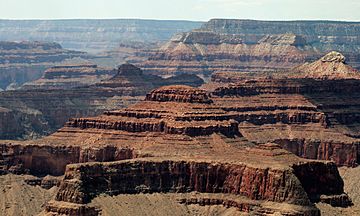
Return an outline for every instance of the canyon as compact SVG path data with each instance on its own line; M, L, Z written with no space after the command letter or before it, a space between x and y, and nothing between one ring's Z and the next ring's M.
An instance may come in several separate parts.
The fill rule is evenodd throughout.
M359 140L356 133L357 121L357 90L359 83L356 70L348 66L343 55L339 53L330 53L317 61L298 67L301 71L292 77L291 71L268 77L247 77L240 73L229 76L225 73L215 74L213 81L199 88L182 85L174 85L159 87L148 92L143 100L121 109L108 111L93 117L72 117L59 131L40 139L24 141L0 141L2 173L22 173L40 176L51 175L64 176L55 181L46 181L58 189L40 214L44 215L97 215L112 211L102 200L106 199L135 201L135 200L171 197L169 202L177 208L181 206L214 206L219 212L223 208L232 211L258 215L274 214L285 215L320 215L324 208L353 208L352 197L346 193L344 182L339 173L338 166L357 167L359 162ZM139 75L141 70L131 65L123 65L116 76ZM330 72L322 69L322 74L309 74L307 68L330 68ZM114 87L111 79L98 85L105 87ZM123 205L113 203L115 209ZM353 102L347 107L346 101Z
M94 65L76 65L60 66L48 69L43 77L33 82L26 83L21 89L12 91L6 91L0 92L0 132L1 139L20 139L37 138L54 132L61 127L72 117L95 116L107 111L125 107L138 101L149 91L160 86L183 83L193 86L199 86L203 84L203 80L195 75L181 75L170 77L165 79L154 75L144 75L140 69L129 64L125 64L116 69L109 69L98 67Z
M360 211L358 183L360 156L359 114L360 110L360 74L357 54L359 23L323 21L266 21L213 19L208 22L114 20L90 21L80 20L56 21L25 21L30 27L0 37L20 37L24 32L33 31L25 36L62 43L29 42L3 43L0 50L12 50L15 45L32 51L18 59L27 64L41 63L44 71L18 85L6 83L7 90L0 93L0 212L7 215L95 215L170 215L287 215L292 216L309 215L357 215ZM119 62L127 61L116 69L101 61L111 59ZM111 49L106 52L90 57L83 50L91 52L100 48ZM1 21L0 25L13 25L24 21ZM74 32L66 34L71 23ZM52 58L43 60L40 53ZM69 48L83 51L69 51L61 47ZM42 33L53 31L58 35ZM75 36L77 41L65 38Z

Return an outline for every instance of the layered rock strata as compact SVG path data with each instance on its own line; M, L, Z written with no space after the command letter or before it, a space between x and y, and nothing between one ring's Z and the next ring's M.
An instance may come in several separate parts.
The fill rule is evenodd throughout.
M344 185L334 162L314 161L301 158L283 148L285 145L257 142L244 128L243 124L250 124L260 128L272 124L291 126L304 125L316 125L325 129L324 113L302 95L280 94L281 100L274 107L274 97L270 94L240 97L218 96L196 88L176 85L156 89L149 93L145 100L122 110L109 111L97 117L73 118L59 131L47 137L31 141L8 141L1 144L1 161L3 172L64 175L59 185L59 190L54 201L47 204L46 213L55 215L68 214L87 215L98 214L101 209L91 204L92 200L101 194L113 195L151 193L183 194L187 196L192 192L198 192L199 197L215 196L222 193L223 198L217 198L208 204L220 202L249 214L262 213L297 215L319 215L319 211L313 203L322 201L336 206L345 207L351 204L351 200L344 192Z
M116 70L107 68L101 68L96 65L87 64L87 65L73 65L55 66L50 68L45 71L43 77L35 81L26 83L21 87L24 89L66 89L78 87L91 85L99 82L103 80L109 79L116 74Z
M79 58L87 58L86 53L63 49L60 44L47 42L20 42L0 41L0 88L5 90L17 87L26 82L38 79L42 76L44 71L49 67L54 66L62 62L67 59Z
M94 65L82 66L64 66L51 69L50 71L44 75L48 78L38 80L37 85L28 85L29 89L24 89L13 91L0 92L0 105L4 111L0 115L0 122L8 122L0 125L0 137L4 139L15 139L34 138L45 135L55 131L63 126L70 117L96 116L106 111L125 107L136 102L154 88L171 84L186 83L193 86L200 86L204 81L200 78L194 75L180 75L168 78L163 78L151 75L144 75L141 69L129 64L126 64L119 67L118 71L115 76L107 80L104 80L92 85L80 86L93 81L88 79L91 73L98 78L114 72L110 71L104 71ZM78 77L76 83L72 82L72 76ZM60 77L65 82L58 82Z
M226 100L240 100L250 104L266 102L265 98L272 103L270 107L258 106L256 110L274 110L286 112L295 109L290 112L298 116L292 116L296 124L289 125L285 120L279 123L275 121L262 124L250 121L242 121L237 119L240 123L240 132L248 139L259 143L274 142L279 144L286 149L301 157L324 160L333 160L339 165L356 166L359 162L358 116L359 111L358 100L359 72L346 64L345 58L341 53L331 52L317 61L297 67L287 73L277 73L270 77L265 76L255 79L244 74L231 74L221 73L214 75L213 80L216 84L212 94ZM308 118L304 113L318 113ZM290 103L285 107L283 103Z
M357 53L359 49L359 39L360 23L356 22L317 21L266 21L248 20L226 19L212 19L199 28L203 31L209 31L224 34L238 34L243 36L243 42L250 44L255 43L265 35L273 35L284 34L291 32L298 35L302 35L304 39L318 50L325 52L333 50L337 50L348 53Z
M215 72L219 72L223 71L230 72L237 72L241 71L252 72L272 72L276 70L291 68L317 56L317 52L311 48L301 36L292 34L274 35L266 35L257 42L252 44L247 44L242 41L242 35L232 35L201 31L194 31L192 32L176 35L166 44L157 50L139 53L144 60L141 61L137 58L127 60L140 65L145 68L145 72L160 75L168 75L180 73L185 73L203 75L207 76Z
M314 60L324 54L333 50L337 50L346 53L352 66L359 68L359 57L358 52L360 48L359 37L360 24L356 22L303 21L265 21L221 19L213 19L203 24L200 28L194 30L175 35L169 42L157 49L143 50L136 53L136 57L129 57L128 60L144 67L146 72L156 74L167 75L182 72L209 75L215 72L266 72L270 73L282 70L286 70L310 60Z

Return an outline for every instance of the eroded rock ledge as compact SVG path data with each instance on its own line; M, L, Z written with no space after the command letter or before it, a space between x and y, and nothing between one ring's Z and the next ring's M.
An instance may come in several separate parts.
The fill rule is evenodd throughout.
M209 97L207 92L204 90L194 88L187 86L179 85L175 85L177 86L173 86L167 87L169 86L162 87L153 91L146 95L146 100L151 101L157 101L161 102L170 101L176 102L195 103L204 103L208 104L213 102L212 101Z
M64 179L61 183L59 192L56 196L56 201L80 204L87 204L96 196L101 193L113 195L122 194L151 193L159 192L166 193L184 193L195 191L202 193L217 193L238 195L253 200L278 202L301 206L312 209L311 215L319 215L310 200L314 197L318 197L322 194L347 196L343 191L343 183L334 163L325 164L321 162L303 163L294 165L294 169L284 169L258 168L243 164L233 164L201 161L183 160L141 159L107 163L93 163L74 165L68 165ZM307 172L319 173L306 180ZM251 206L238 208L243 211L249 212ZM349 203L344 202L332 202L346 207ZM197 200L182 200L183 203L195 202L199 204ZM222 200L226 204L235 203ZM333 200L340 196L332 196ZM206 199L200 199L204 201L200 201L206 203ZM53 211L49 207L47 211ZM272 208L268 207L270 213ZM221 202L220 198L216 202Z

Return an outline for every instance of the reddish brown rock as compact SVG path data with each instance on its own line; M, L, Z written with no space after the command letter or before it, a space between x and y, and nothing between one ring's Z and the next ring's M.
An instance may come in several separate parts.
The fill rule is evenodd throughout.
M203 90L192 88L188 86L182 86L178 85L180 86L174 86L164 87L154 90L148 94L146 96L146 100L151 101L157 101L161 102L170 101L176 102L203 103L212 103L212 102L209 98L208 93L204 90Z
M61 67L53 69L46 76L49 78L54 77L55 86L48 82L36 86L41 89L34 89L0 92L0 106L7 110L6 112L0 112L0 122L9 122L9 124L0 124L0 138L5 139L22 139L37 138L51 133L62 127L71 117L95 116L109 110L113 110L125 107L136 102L150 91L158 87L183 82L193 86L200 86L204 81L195 75L180 75L164 79L160 77L151 75L144 75L140 69L132 65L126 64L119 68L118 73L110 79L90 86L77 86L87 83L92 83L97 79L104 76L109 76L110 71L91 65L78 67L76 66ZM69 74L74 74L77 80L76 83L72 83L73 77ZM98 77L94 80L88 80L89 76ZM58 79L64 79L62 84ZM67 78L64 73L69 73Z
M110 161L127 159L135 157L132 149L128 148L123 148L119 149L112 146L104 146L101 148L82 148L78 146L64 146L42 145L31 144L29 145L22 145L8 143L0 145L0 152L2 157L0 159L1 164L3 164L1 168L3 173L10 172L18 174L27 173L37 175L62 175L64 172L67 164L78 163L93 161Z
M109 68L101 68L96 65L90 64L82 64L78 65L69 65L55 66L50 68L45 71L43 77L35 81L26 83L21 87L24 89L66 89L78 87L91 85L104 80L109 79L116 74L116 70Z
M270 130L262 130L269 125L284 125L289 128L301 125L316 126L330 133L324 113L304 96L297 94L262 94L240 97L216 96L203 90L181 86L170 86L154 90L147 99L125 109L107 112L97 117L77 118L71 119L66 126L50 136L33 141L6 143L2 145L3 168L5 172L14 171L47 174L62 174L67 163L65 175L59 187L55 202L46 209L48 213L70 212L91 211L90 200L103 193L111 195L147 193L186 193L193 192L240 196L248 200L257 202L253 210L238 202L239 210L252 213L260 212L264 213L291 212L290 215L317 215L318 211L312 202L319 202L322 195L331 196L335 205L346 206L343 184L335 163L320 161L316 162L301 158L284 149L282 143L274 144L260 141L278 136ZM288 206L286 211L282 208L267 206L267 201ZM274 95L282 100L274 104ZM336 154L324 150L329 157ZM353 163L351 159L339 163ZM273 135L264 136L267 131ZM230 201L226 201L224 205L230 205ZM77 209L70 207L75 204ZM350 145L346 139L345 145ZM298 136L294 132L291 136Z
M231 100L253 105L252 111L268 114L257 118L238 118L244 115L249 109L231 107L226 110L235 110L239 112L236 119L240 124L240 132L248 139L258 143L274 142L279 144L284 148L301 157L322 160L334 160L338 165L357 166L359 162L359 138L357 125L359 121L358 114L360 110L358 95L360 82L358 78L359 72L344 63L346 58L342 55L334 52L327 55L315 62L293 69L302 71L274 74L270 77L264 76L256 79L246 74L234 74L220 73L213 75L215 84L207 86L215 86L212 94L225 100ZM270 118L277 112L275 119ZM220 99L211 98L215 101Z

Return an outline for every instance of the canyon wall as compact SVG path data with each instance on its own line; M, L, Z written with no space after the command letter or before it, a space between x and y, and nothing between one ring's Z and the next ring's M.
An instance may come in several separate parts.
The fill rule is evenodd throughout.
M316 59L326 53L334 50L342 52L348 56L350 65L356 68L360 68L360 60L357 53L360 49L360 40L359 36L360 26L359 22L313 21L265 21L221 19L212 19L196 29L176 35L170 40L159 48L137 52L135 57L128 57L128 61L135 63L145 68L145 72L166 76L170 74L183 73L201 74L207 76L215 72L250 72L255 73L264 72L269 73L286 70L296 66Z
M226 34L233 34L244 35L243 40L245 43L252 44L256 43L259 39L265 35L274 35L285 34L290 32L298 35L302 35L308 43L315 47L323 52L328 52L334 50L340 51L346 53L355 53L359 52L360 46L360 39L359 35L360 29L360 22L321 21L267 21L247 20L225 19L213 19L202 25L201 30L210 31Z

